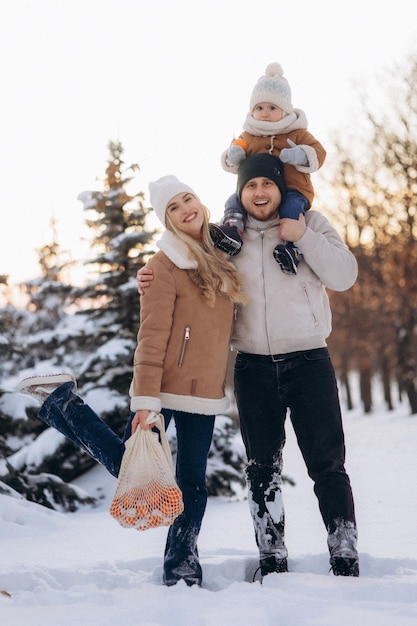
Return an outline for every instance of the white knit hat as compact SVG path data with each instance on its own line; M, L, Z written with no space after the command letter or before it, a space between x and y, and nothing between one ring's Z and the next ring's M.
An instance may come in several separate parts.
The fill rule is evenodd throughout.
M259 78L253 90L251 98L249 110L251 114L256 104L263 102L269 102L274 104L281 108L284 112L288 114L293 112L293 106L291 100L291 89L287 80L283 77L284 72L280 64L275 62L268 65L265 71L265 75Z
M165 226L165 219L166 209L169 202L173 197L180 193L190 193L197 198L198 197L191 187L181 182L178 178L173 175L168 175L160 178L156 181L150 182L148 186L150 194L150 202L162 224Z

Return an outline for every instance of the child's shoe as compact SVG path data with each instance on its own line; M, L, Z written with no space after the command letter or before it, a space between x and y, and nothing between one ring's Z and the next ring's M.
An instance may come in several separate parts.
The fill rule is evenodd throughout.
M278 244L275 248L273 252L274 257L277 262L280 266L282 271L286 274L297 274L297 267L302 257L300 252L297 247L283 244Z
M18 391L23 394L29 395L37 400L42 404L50 394L54 391L61 385L67 382L74 382L76 385L76 379L73 375L66 373L56 374L40 376L34 376L23 379L18 385Z
M221 250L231 256L237 255L240 251L242 247L242 239L237 228L233 226L224 225L220 226L210 223L209 225L210 235L215 247Z

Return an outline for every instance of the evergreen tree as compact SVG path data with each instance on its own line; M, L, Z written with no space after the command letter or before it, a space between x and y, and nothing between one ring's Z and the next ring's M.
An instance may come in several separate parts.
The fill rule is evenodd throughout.
M139 321L139 303L135 275L153 249L145 247L155 234L144 229L148 211L143 204L143 192L129 194L126 189L139 168L136 164L125 169L122 157L122 144L110 142L109 147L110 154L102 191L83 192L80 197L89 216L87 222L94 234L91 257L85 262L95 268L95 273L85 286L79 287L64 284L61 279L65 263L54 233L53 242L38 249L41 276L28 282L23 286L28 297L28 311L19 317L14 340L21 348L6 364L9 375L21 376L56 371L71 371L75 373L81 393L100 409L100 415L118 435L123 433L129 411L128 391L132 372L132 361ZM13 466L2 468L3 481L37 502L43 490L48 493L45 483L49 484L49 499L71 509L77 499L76 494L68 492L68 486L56 480L56 476L69 482L93 466L94 461L62 437L51 439L46 456L39 454L34 464L30 449L40 444L39 436L46 437L45 427L36 417L39 407L29 398L18 396L24 415L14 420L8 414L0 392L0 416L2 420L4 437L1 443L6 456L13 460ZM33 439L32 443L15 450L8 445L13 432ZM41 490L34 475L42 475ZM45 474L54 478L45 481Z
M88 285L77 294L84 300L89 299L93 304L90 313L95 317L99 317L105 309L107 320L111 319L130 333L136 333L139 322L139 312L136 279L137 270L141 268L151 252L146 246L152 239L155 233L145 230L146 218L151 209L144 207L143 200L144 196L143 192L137 192L130 196L127 189L139 167L136 163L126 167L122 158L123 148L119 142L109 142L110 155L104 181L104 189L100 191L86 191L81 193L78 198L84 205L84 210L88 212L87 224L95 235L92 245L93 256L85 263L96 268L96 278L90 281ZM100 299L100 313L94 314L94 304Z
M119 142L108 142L109 156L102 191L83 191L77 198L82 202L87 215L86 223L94 234L91 246L91 257L83 263L95 270L85 286L74 288L71 295L78 310L75 315L79 318L76 335L72 336L69 347L73 347L73 357L72 368L77 377L82 392L105 390L111 389L114 394L114 404L107 409L105 417L118 435L123 432L129 410L128 391L132 373L132 358L136 343L136 337L139 325L139 300L136 281L137 270L144 265L148 257L155 252L150 245L156 232L146 229L146 219L151 209L144 206L144 195L143 191L127 192L140 168L137 164L126 166L122 158L123 148Z

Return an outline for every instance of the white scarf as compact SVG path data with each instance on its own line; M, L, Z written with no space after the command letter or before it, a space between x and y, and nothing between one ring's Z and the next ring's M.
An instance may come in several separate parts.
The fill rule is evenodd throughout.
M300 109L294 109L293 113L287 115L278 122L260 121L254 119L252 115L249 112L243 125L244 130L254 136L273 136L288 133L295 130L306 129L308 124L306 114Z

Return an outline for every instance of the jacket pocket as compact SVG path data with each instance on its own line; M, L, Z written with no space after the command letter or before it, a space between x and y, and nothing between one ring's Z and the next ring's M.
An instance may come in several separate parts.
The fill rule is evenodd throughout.
M318 326L318 320L313 308L310 296L306 286L304 283L303 287L304 293L306 298L307 304L311 314L313 325L314 326Z
M182 367L186 350L187 344L190 338L190 327L186 325L184 332L183 340L178 363L178 367Z

